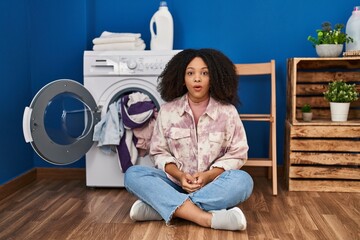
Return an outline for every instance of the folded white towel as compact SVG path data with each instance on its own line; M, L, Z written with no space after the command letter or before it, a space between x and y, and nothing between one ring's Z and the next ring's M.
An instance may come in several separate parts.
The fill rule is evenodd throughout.
M141 34L139 33L117 33L105 31L101 34L100 38L101 37L131 37L140 38L141 36Z
M101 35L100 37L93 39L93 44L104 44L108 43L127 42L131 42L136 41L140 39L141 35L140 33L115 33L104 31Z
M118 50L144 50L146 47L145 43L142 42L139 46L136 42L124 42L122 43L115 43L101 44L97 44L93 46L93 50L96 51L101 51Z
M118 37L101 37L93 39L93 44L104 44L113 43L134 42L139 40L140 39L136 37L126 36L120 36Z
M139 33L116 33L112 32L104 31L101 35L100 37L93 39L93 45L94 43L93 50L96 51L119 50L143 50L147 47L146 46L144 42L141 38L141 34Z

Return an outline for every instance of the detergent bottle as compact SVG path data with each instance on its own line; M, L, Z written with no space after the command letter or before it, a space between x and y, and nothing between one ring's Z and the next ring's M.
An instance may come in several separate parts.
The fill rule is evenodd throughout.
M352 12L352 14L348 20L346 26L346 34L351 37L352 37L353 41L351 44L351 42L346 44L346 51L356 50L360 50L360 6L356 6Z
M168 9L166 1L162 1L160 4L159 10L155 13L151 19L150 24L150 31L151 35L150 48L152 50L173 50L173 37L174 33L173 26L173 19L171 14ZM157 32L153 31L155 26L156 31Z

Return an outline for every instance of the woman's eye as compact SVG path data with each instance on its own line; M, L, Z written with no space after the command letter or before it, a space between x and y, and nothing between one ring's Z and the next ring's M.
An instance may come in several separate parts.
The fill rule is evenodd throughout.
M206 70L206 72L202 72L202 75L207 76L209 74Z
M185 73L189 76L190 76L194 73L190 72Z

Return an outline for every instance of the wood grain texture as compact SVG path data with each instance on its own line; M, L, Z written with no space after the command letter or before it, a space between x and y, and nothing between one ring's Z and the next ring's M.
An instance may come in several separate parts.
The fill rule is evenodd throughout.
M36 170L34 169L32 169L16 178L3 185L0 185L0 200L4 198L25 186L36 180Z
M339 180L335 180L327 179L319 180L319 179L315 181L312 179L290 179L288 184L289 184L288 190L293 191L309 191L332 192L350 192L359 193L360 185L360 181Z
M291 152L289 155L290 160L290 164L295 164L318 165L350 165L359 166L360 164L360 154L354 153L353 154L347 153L321 153L301 152Z
M301 108L306 103L312 105L313 115L313 119L330 119L330 109L329 102L324 99L323 91L326 91L330 82L341 79L351 84L355 83L357 90L360 90L360 57L355 57L353 58L292 58L288 59L287 64L287 119L294 125L302 121ZM360 99L351 103L348 119L355 122L360 123Z
M306 127L306 125L300 126L292 126L291 129L290 136L293 138L333 138L348 139L355 138L356 141L360 136L360 130L359 126L353 126L349 124L347 127L346 125L335 127L330 125L324 126L316 126L308 124Z
M329 167L323 166L318 166L314 167L310 166L292 166L290 170L289 177L292 178L296 178L319 179L343 179L360 180L360 169L356 168L352 168L337 166L336 167L330 166Z
M255 184L254 191L250 198L239 206L247 217L248 226L246 230L241 232L214 230L200 227L192 223L178 219L173 220L171 225L167 226L163 221L139 222L132 222L129 216L129 210L136 198L124 189L110 188L86 188L84 180L41 179L34 182L0 201L0 239L47 239L82 239L91 240L95 239L174 240L207 239L205 240L225 239L229 240L248 239L252 240L261 239L360 239L360 193L300 192L289 192L285 190L283 182L279 178L279 189L277 197L272 195L272 188L267 178L254 178Z
M356 153L360 152L360 147L359 140L350 140L334 139L328 140L330 139L315 139L315 140L308 138L310 139L293 139L290 144L290 150L295 151L308 151L319 152L323 151L334 152L352 152Z

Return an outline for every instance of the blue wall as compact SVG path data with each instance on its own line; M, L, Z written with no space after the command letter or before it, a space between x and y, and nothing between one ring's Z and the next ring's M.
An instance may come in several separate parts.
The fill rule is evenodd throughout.
M46 84L57 79L72 79L82 83L83 74L82 69L83 57L83 52L87 46L87 0L53 0L49 1L37 0L33 0L30 7L31 21L31 34L30 38L31 44L30 54L31 58L31 94L33 95ZM59 167L44 162L40 157L34 154L34 167ZM84 167L84 160L83 160L65 167Z
M30 52L29 53L30 44L29 17L28 12L29 8L28 1L24 0L10 0L8 1L0 1L0 30L1 34L0 41L0 87L1 91L0 98L1 109L0 128L0 184L32 168L33 168L33 152L25 142L22 133L22 112L25 105L31 101L32 93L31 89L30 64L29 60Z
M1 108L3 112L0 127L1 138L0 143L0 185L35 167L54 167L40 159L33 152L30 145L24 142L22 134L22 115L24 107L29 105L32 98L41 87L54 80L61 78L69 78L82 82L82 51L92 49L91 39L100 35L102 31L127 32L140 32L149 50L150 37L149 22L152 15L158 8L159 1L127 0L76 0L31 0L2 0L0 4L0 60ZM220 3L214 0L182 1L168 0L169 8L174 18L175 30L174 49L211 47L221 50L237 63L265 61L275 58L277 65L278 155L280 165L283 164L283 154L286 89L286 59L293 57L315 57L315 51L306 39L309 34L313 34L323 21L345 24L351 13L353 6L360 4L356 1L350 0L336 1L330 0L307 1L286 1L282 0L264 1L257 0L249 1L228 0ZM264 143L256 140L260 135L249 136L253 150ZM243 109L252 107L246 103L249 93L241 93L241 97L244 101ZM83 160L67 167L85 167Z

